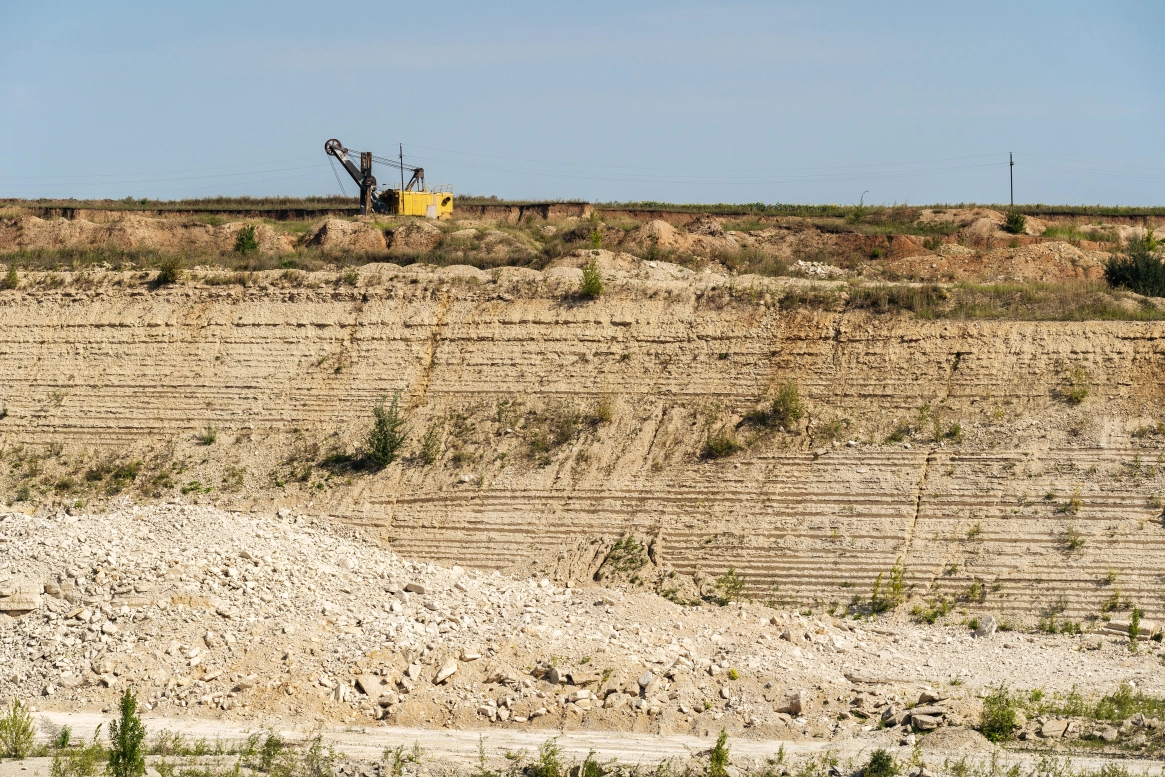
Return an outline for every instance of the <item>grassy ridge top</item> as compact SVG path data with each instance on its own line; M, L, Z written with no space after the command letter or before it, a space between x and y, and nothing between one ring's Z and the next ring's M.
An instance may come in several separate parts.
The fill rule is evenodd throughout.
M359 207L357 198L331 195L300 197L216 197L174 200L155 200L126 198L118 200L39 199L35 200L0 199L0 206L54 209L59 208L138 211L204 211L319 210L354 211ZM655 201L592 202L597 209L704 213L729 216L788 216L845 218L857 212L862 206L831 204L743 203L675 203ZM1165 217L1165 206L1064 205L1031 203L1017 205L1015 210L1034 216L1131 217L1136 218ZM557 203L575 203L579 200L533 200L507 199L490 196L461 195L455 201L463 205L526 206ZM937 204L909 206L913 209L962 209L980 207L1001 211L1007 211L1010 206L998 204L941 203ZM863 206L865 211L899 208L907 206Z

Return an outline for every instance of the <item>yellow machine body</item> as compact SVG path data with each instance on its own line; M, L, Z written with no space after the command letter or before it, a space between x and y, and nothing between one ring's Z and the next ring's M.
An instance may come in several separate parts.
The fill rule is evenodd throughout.
M383 195L388 204L390 214L395 215L416 216L439 219L451 218L453 211L453 192L451 186L441 186L432 191L402 191L398 189L391 189Z

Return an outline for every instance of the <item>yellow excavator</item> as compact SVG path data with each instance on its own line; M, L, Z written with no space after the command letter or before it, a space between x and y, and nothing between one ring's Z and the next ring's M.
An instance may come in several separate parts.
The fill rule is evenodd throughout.
M403 146L398 160L376 156L369 152L354 152L344 147L338 139L330 139L325 144L326 154L337 159L359 187L360 211L362 216L373 212L394 215L418 216L437 219L451 218L453 211L453 186L439 185L432 190L426 189L423 168L405 166L403 158ZM401 188L379 188L371 170L374 162L399 169L401 173ZM352 161L352 157L358 154L360 163L359 167ZM406 172L412 174L406 185L404 177Z

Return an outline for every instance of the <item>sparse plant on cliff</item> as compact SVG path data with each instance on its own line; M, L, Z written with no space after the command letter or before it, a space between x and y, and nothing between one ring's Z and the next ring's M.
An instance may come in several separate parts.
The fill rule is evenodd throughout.
M905 598L904 567L901 562L901 558L897 558L889 573L889 580L883 584L883 573L879 573L875 581L870 602L871 610L876 613L881 613L893 609L903 602Z
M1089 396L1088 375L1086 368L1081 365L1076 365L1066 379L1064 384L1059 391L1066 402L1073 405L1079 405Z
M259 250L259 244L256 235L256 231L254 226L248 224L241 228L237 234L234 246L235 253L246 254Z
M1008 233L1017 235L1025 233L1026 228L1026 218L1023 214L1016 210L1010 210L1006 213L1005 222L1002 228Z
M444 426L440 420L434 420L428 427L422 440L420 456L421 460L427 465L431 465L437 462L440 456L441 444L441 439Z
M805 410L796 383L787 383L779 387L776 396L766 408L754 411L748 415L748 420L754 423L770 427L777 427L789 430L804 416Z
M737 452L743 447L730 429L722 429L708 436L706 440L701 454L703 458L712 459L718 459L727 457Z
M206 446L214 444L217 439L218 429L212 425L207 425L204 429L198 432L195 437L199 444Z
M582 267L582 277L578 290L579 296L589 299L595 299L602 295L604 288L602 276L596 262L592 258Z
M734 568L730 567L725 574L717 579L714 585L714 601L722 607L734 601L739 601L743 594L746 582L739 576Z
M405 419L399 408L400 392L397 390L390 405L386 407L384 397L373 407L373 425L367 439L367 457L377 466L383 468L395 460L407 437L408 432Z
M2 280L0 280L0 289L7 290L11 290L19 288L20 282L15 263L9 263L8 271Z

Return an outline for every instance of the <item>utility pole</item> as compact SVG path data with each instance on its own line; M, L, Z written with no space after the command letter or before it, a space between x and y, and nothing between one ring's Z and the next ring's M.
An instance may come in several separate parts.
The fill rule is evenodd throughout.
M402 213L403 211L403 194L405 185L404 178L403 151L403 144L399 144L399 155L400 163L401 181Z
M1014 164L1013 153L1009 151L1009 168L1010 190L1010 206L1013 211L1014 209Z

